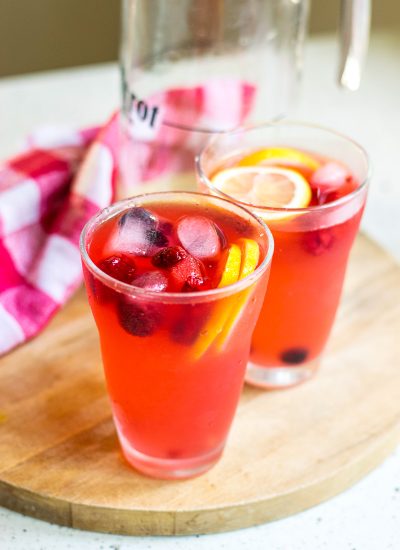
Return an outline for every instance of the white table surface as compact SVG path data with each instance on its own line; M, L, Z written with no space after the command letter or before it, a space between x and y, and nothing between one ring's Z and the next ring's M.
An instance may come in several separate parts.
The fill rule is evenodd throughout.
M126 537L85 532L61 527L36 520L0 508L0 550L82 550L127 550L217 549L320 550L387 550L400 548L400 447L376 470L350 489L329 501L297 515L264 525L230 533L192 537ZM297 118L327 125L352 136L370 152L374 170L372 187L363 225L364 230L400 261L400 187L398 163L400 159L400 35L374 34L361 90L357 94L341 93L333 83L338 55L334 38L329 36L315 38L309 42L305 63L305 73ZM38 126L46 124L78 127L100 123L119 104L119 77L116 65L108 64L0 80L0 159L18 150L26 135Z

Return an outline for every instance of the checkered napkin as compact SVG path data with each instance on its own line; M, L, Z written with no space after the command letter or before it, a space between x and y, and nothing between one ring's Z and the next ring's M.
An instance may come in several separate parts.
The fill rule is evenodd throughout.
M66 301L82 281L81 266L78 242L80 233L85 223L96 211L110 204L114 196L115 179L116 116L102 129L95 128L81 132L59 129L41 129L29 138L27 151L0 166L0 355L32 337L43 328L54 314Z
M59 129L41 129L29 138L27 151L0 166L0 356L38 333L78 287L82 280L80 256L78 243L81 230L90 217L100 209L110 204L115 197L117 176L116 169L116 152L118 145L118 115L114 115L104 127L77 132ZM180 122L200 127L216 120L230 127L240 124L249 113L255 91L252 85L233 79L212 79L205 86L173 89L152 97L150 102L159 106L164 121ZM138 140L132 135L134 146L127 159L137 172L137 181L144 183L161 173L185 170L182 140L187 140L187 134L171 125L160 124L153 142L144 140L140 125ZM186 160L192 167L195 150L200 145L194 142L187 147ZM157 142L163 144L162 148L152 146Z

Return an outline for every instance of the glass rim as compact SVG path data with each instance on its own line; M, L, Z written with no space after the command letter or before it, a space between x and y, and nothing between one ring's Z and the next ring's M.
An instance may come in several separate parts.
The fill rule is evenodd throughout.
M368 185L371 178L371 167L370 156L362 146L353 139L340 132L321 125L302 121L285 119L285 120L270 121L252 125L245 125L235 129L226 131L216 132L195 158L195 165L197 173L201 181L211 190L221 198L228 199L245 208L268 213L297 214L313 213L321 211L329 210L347 203L353 198L358 196ZM364 158L366 166L366 175L358 187L351 192L331 202L320 205L316 205L299 208L273 207L258 205L241 201L215 187L203 169L202 164L202 160L203 156L206 152L215 142L224 137L239 134L243 134L252 131L279 126L296 127L300 127L322 131L342 139L354 146L355 148Z
M205 298L216 298L226 295L230 295L248 287L262 276L271 263L274 250L274 240L271 232L266 223L252 212L240 205L230 200L198 192L184 191L162 191L160 192L145 193L118 201L102 209L89 219L81 231L79 245L82 261L91 273L109 287L134 298L144 298L151 301L182 302L204 301ZM86 247L86 239L89 231L117 214L127 209L130 205L140 206L146 204L146 199L153 199L162 198L167 196L182 197L188 196L193 197L199 197L203 199L225 203L242 211L259 225L265 235L268 246L264 259L254 272L244 278L224 287L183 293L177 292L159 292L131 285L118 280L101 270L90 257Z

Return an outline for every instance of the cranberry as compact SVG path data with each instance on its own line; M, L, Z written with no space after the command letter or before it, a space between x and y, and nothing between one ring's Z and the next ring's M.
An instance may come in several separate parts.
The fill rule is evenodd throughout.
M192 256L188 255L173 266L169 271L169 282L173 291L181 292L198 290L202 287L204 280L200 262Z
M189 275L184 284L182 288L183 293L184 292L190 292L198 290L201 288L204 288L204 280L202 276L197 274L191 274L193 275Z
M173 341L185 345L192 345L195 341L208 318L210 314L210 304L198 304L194 306L183 306L182 313L171 328L170 334Z
M328 228L318 230L305 233L303 244L306 251L311 254L315 256L319 256L332 247L335 240L332 230Z
M144 304L139 304L129 301L129 299L123 297L119 300L117 311L120 324L126 332L134 336L144 337L152 335L158 327L161 321L161 317L160 313L155 306Z
M159 251L153 256L152 261L153 265L160 268L171 268L179 262L187 257L187 253L181 246L177 246L163 248Z
M131 284L135 276L135 266L132 260L126 256L122 255L121 256L113 255L103 260L99 263L98 267L107 274L116 279L127 284Z

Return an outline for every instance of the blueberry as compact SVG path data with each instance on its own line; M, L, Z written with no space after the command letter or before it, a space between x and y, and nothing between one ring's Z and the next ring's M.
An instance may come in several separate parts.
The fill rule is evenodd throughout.
M154 215L143 207L133 207L125 212L120 218L118 222L121 229L127 222L132 221L139 221L144 224L150 229L155 229L156 225L156 219Z
M187 257L187 253L182 247L178 246L164 248L157 252L152 258L152 264L157 267L166 269L172 267Z
M152 335L158 327L161 320L160 315L156 308L149 305L139 304L131 302L124 298L121 298L118 304L117 310L119 321L125 331L134 336L144 337Z
M299 364L305 361L308 355L308 350L304 348L291 348L282 352L280 357L282 361L288 364L293 365Z
M324 228L306 233L303 242L305 250L309 253L315 256L319 256L332 247L335 239L332 230L328 228Z

